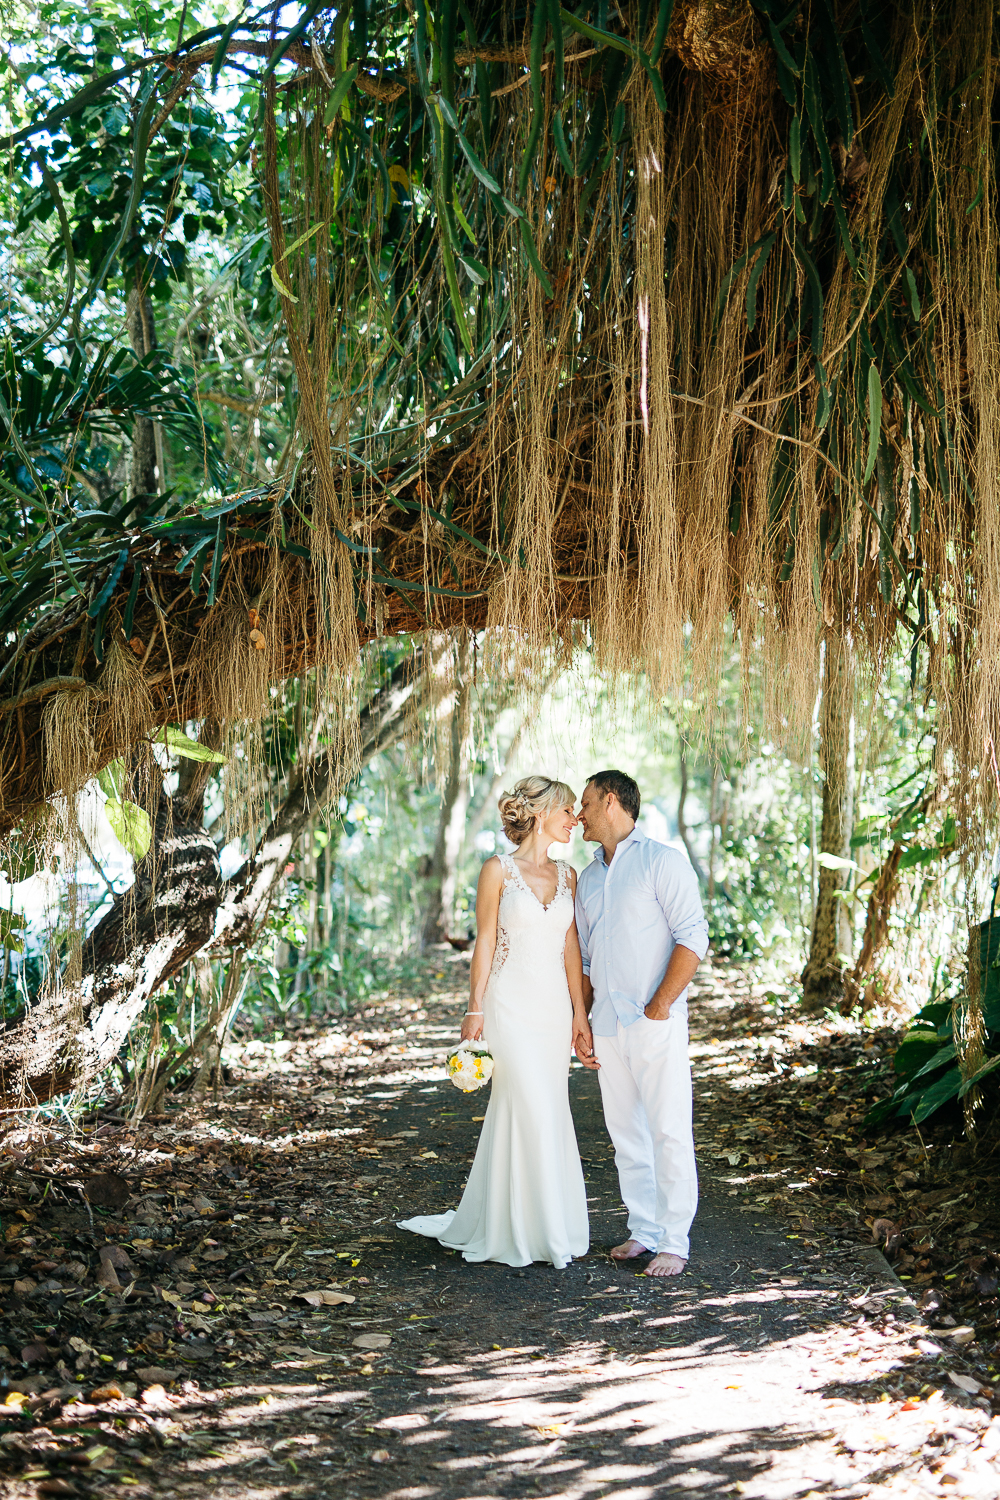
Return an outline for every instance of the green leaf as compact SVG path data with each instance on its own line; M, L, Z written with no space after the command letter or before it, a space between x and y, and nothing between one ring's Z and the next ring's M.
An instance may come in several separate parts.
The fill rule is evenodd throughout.
M213 56L210 79L211 87L215 87L219 72L225 60L227 47L234 33L239 26L245 13L245 8L241 7L234 19L226 26Z
M520 220L520 227L522 239L528 260L546 295L551 298L553 294L552 284L540 260L535 244L533 235L528 220L525 218Z
M27 925L25 915L6 910L0 910L0 943L4 948L20 954L24 952L24 945L22 939L16 934Z
M334 122L342 105L346 99L349 91L359 72L359 65L356 61L337 80L326 107L324 122L327 126Z
M505 207L509 207L503 196L499 183L483 164L461 131L457 115L453 107L440 93L436 98L442 114L446 122L455 133L456 140L474 174L487 190L501 197Z
M519 170L519 192L523 198L526 192L541 130L543 114L542 64L544 40L547 28L548 10L546 0L536 0L530 47L530 61L532 109L531 120Z
M107 605L122 575L129 556L129 551L127 547L121 550L103 587L92 602L88 610L88 616L95 619Z
M756 319L756 302L758 285L776 239L776 233L770 233L762 243L760 252L753 266L749 276L746 294L747 323L749 331L753 331Z
M471 356L473 352L473 344L458 283L452 239L447 215L441 203L439 194L437 218L440 244L446 280L453 311L461 340L467 353Z
M277 290L288 300L293 304L297 304L299 299L281 279L278 275L273 265L270 269L270 277Z
M789 129L789 165L793 181L798 185L801 180L801 120L797 114L792 117Z
M459 260L475 285L480 287L489 279L489 270L483 263L470 256L459 256Z
M135 859L143 859L148 852L151 844L152 830L148 813L133 802L111 797L105 804L105 812L113 832L128 853Z
M312 0L296 25L292 28L278 45L259 76L258 82L262 83L272 73L291 46L299 39L318 12L327 7L327 0Z
M286 248L283 258L287 260L288 257L314 234L327 227L326 222L318 223L301 235L290 245Z
M624 53L633 58L637 58L637 50L629 39L607 31L599 27L591 25L563 8L559 13L563 24L587 39L603 46L612 48Z
M894 1071L899 1075L913 1080L925 1067L936 1059L942 1064L953 1059L954 1050L950 1057L944 1056L946 1048L936 1030L921 1029L909 1032L900 1043L896 1050L893 1061Z
M915 1124L920 1124L945 1104L958 1096L964 1082L960 1069L956 1067L950 1070L923 1092L915 1109L907 1110Z
M36 872L41 862L41 851L35 840L14 835L0 858L0 868L11 885L16 884L28 879Z
M124 760L119 758L112 761L98 773L98 784L108 798L117 799L119 794L119 788L124 785L126 770Z
M576 176L576 169L571 156L562 118L561 112L557 110L553 115L552 126L552 132L557 154L564 169L571 178Z
M913 1075L914 1082L923 1077L928 1077L945 1064L954 1061L957 1056L957 1048L955 1044L939 1037L935 1054L922 1064ZM905 1040L909 1042L911 1034Z
M154 737L157 743L161 742L174 753L190 760L220 764L225 763L227 757L221 752L211 748L191 738L175 726L169 725Z
M868 418L869 426L868 451L863 483L867 485L874 471L881 432L882 386L876 365L873 361L869 367L868 380Z
M963 1083L959 1091L959 1097L964 1098L967 1093L985 1077L1000 1067L1000 1057L994 1057Z

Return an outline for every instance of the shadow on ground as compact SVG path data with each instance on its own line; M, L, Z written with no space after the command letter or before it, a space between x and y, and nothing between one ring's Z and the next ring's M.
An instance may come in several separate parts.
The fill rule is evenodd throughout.
M737 1196L715 1162L702 1162L702 1196L689 1271L671 1282L652 1281L609 1260L605 1250L623 1236L624 1222L594 1076L575 1068L570 1086L592 1212L592 1251L564 1270L468 1265L436 1244L394 1229L396 1219L456 1203L474 1148L484 1097L461 1095L443 1080L442 1045L451 1038L465 966L457 961L455 993L388 1005L344 1046L328 1034L296 1047L247 1052L241 1084L209 1114L178 1116L159 1133L160 1166L146 1139L150 1192L121 1231L149 1271L120 1294L100 1290L80 1296L96 1348L121 1347L104 1357L135 1394L99 1399L85 1382L82 1401L34 1399L1 1436L5 1497L39 1495L315 1497L343 1500L461 1500L464 1496L645 1497L740 1494L765 1500L942 1493L997 1500L997 1428L972 1393L947 1393L949 1356L923 1351L902 1295L854 1245L811 1245ZM232 1186L216 1169L208 1205L186 1220L177 1174L195 1151L202 1181L214 1162L244 1161ZM61 1315L26 1292L12 1307L19 1331L56 1340ZM157 1251L154 1233L177 1237L183 1220L193 1226L190 1252Z

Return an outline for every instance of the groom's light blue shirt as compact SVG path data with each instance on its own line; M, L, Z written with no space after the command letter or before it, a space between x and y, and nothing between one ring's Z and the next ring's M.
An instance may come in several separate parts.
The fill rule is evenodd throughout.
M576 917L585 974L589 975L595 993L590 1023L595 1036L615 1036L619 1019L624 1027L637 1020L662 980L675 945L682 944L704 959L710 940L695 873L683 853L647 838L637 827L616 848L610 867L605 862L603 849L599 844L590 865L579 875L576 898ZM674 1003L686 1008L687 990Z

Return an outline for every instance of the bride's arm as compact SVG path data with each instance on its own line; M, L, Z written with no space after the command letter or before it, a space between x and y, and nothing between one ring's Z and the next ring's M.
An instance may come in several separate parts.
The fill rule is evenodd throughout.
M494 856L483 865L478 882L476 906L477 935L471 963L470 996L467 1013L462 1021L461 1040L477 1040L483 1035L483 999L496 948L499 906L503 877L500 861Z
M581 950L575 920L567 931L564 953L566 974L573 1008L573 1047L581 1063L588 1068L597 1069L599 1064L594 1053L593 1040L584 997L584 981ZM575 872L571 872L573 879L573 890L575 895Z

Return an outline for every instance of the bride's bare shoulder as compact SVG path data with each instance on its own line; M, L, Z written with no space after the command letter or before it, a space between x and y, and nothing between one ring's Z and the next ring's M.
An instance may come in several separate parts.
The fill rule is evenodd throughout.
M503 881L505 870L502 856L494 855L485 861L481 868L479 880L481 885L492 886L499 886Z

